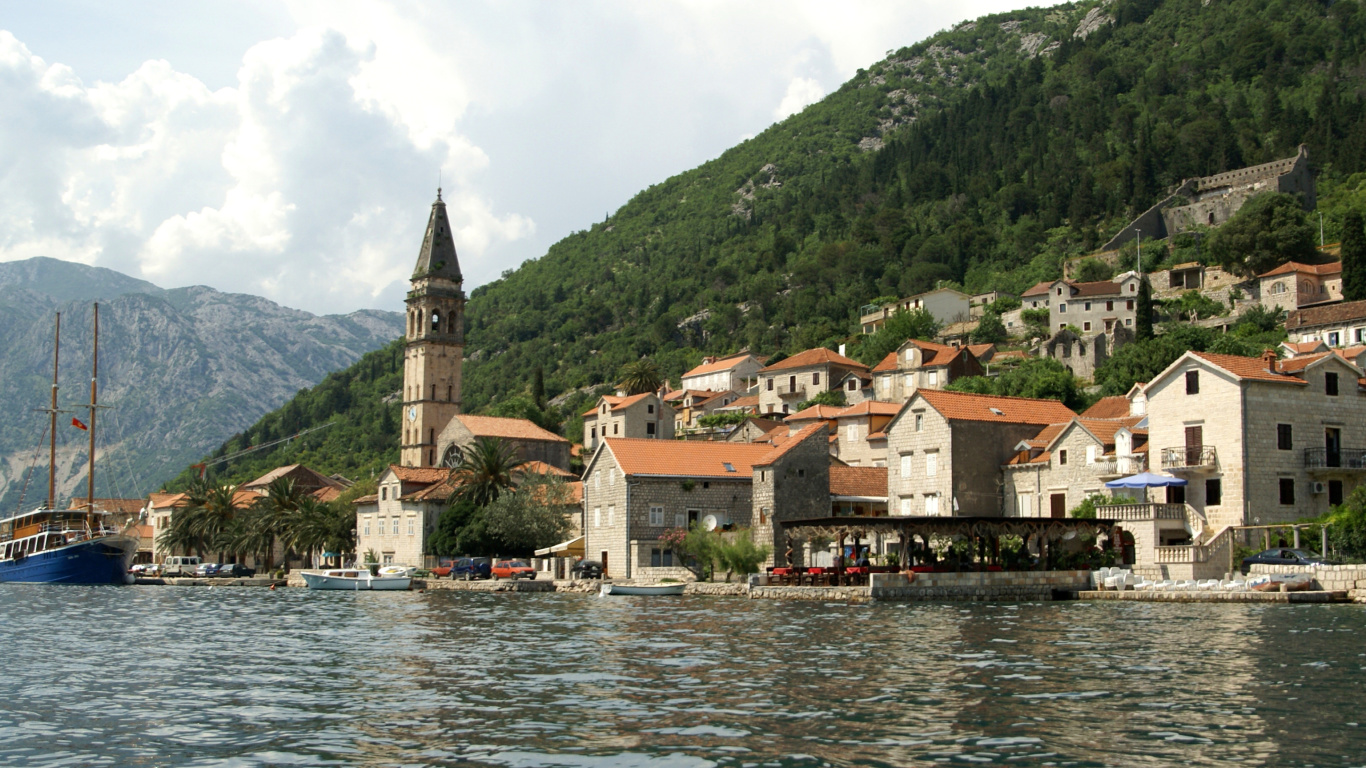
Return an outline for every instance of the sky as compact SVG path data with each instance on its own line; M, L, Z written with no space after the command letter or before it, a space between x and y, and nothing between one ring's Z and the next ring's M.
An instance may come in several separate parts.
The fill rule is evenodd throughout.
M891 51L972 18L1025 5L1019 0L812 2L781 0L669 2L357 2L350 0L221 0L119 3L70 0L0 2L0 262L44 256L110 268L169 288L196 284L262 296L287 306L330 315L366 308L400 310L438 183L443 189L468 292L615 211L638 191L703 162L807 106Z

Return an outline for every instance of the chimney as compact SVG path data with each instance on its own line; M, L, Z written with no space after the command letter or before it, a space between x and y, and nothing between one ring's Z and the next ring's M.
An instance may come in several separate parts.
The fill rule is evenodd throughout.
M842 343L838 348L838 354L841 356L845 356L846 352L846 345Z
M1271 349L1266 349L1263 353L1262 358L1267 370L1273 373L1277 373L1277 366L1278 356L1275 350Z

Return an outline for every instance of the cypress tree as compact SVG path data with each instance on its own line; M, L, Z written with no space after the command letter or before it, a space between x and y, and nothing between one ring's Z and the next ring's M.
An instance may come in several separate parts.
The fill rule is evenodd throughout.
M1360 212L1354 209L1348 211L1344 219L1343 232L1341 240L1342 288L1344 301L1366 300L1366 231L1363 227L1363 220Z
M1146 275L1141 278L1136 306L1135 337L1137 341L1141 341L1153 338L1153 306L1150 286Z
M536 366L533 373L532 396L537 408L543 412L546 408L543 367Z

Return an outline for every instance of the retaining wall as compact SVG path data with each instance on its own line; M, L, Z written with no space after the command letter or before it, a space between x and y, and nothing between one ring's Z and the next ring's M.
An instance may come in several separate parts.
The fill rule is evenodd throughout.
M1366 565L1352 565L1299 566L1283 565L1252 564L1250 568L1250 575L1263 574L1277 574L1302 573L1311 575L1315 580L1317 589L1329 591L1349 591L1366 592Z

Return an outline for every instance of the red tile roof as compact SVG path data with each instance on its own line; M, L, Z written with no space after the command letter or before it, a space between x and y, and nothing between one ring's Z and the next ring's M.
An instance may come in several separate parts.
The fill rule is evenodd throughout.
M341 488L343 484L334 479L301 464L296 464L279 467L258 478L242 485L244 489L264 489L273 481L282 477L289 477L293 479L296 485L307 488L336 487Z
M1105 281L1083 282L1068 282L1073 291L1073 295L1080 298L1109 296L1121 294L1122 284L1116 281L1106 280Z
M149 494L149 499L154 509L157 509L185 505L188 501L187 495L183 493L165 493L157 492Z
M1258 275L1259 279L1287 274L1298 273L1314 274L1319 276L1340 274L1342 270L1341 262L1332 262L1312 265L1292 261L1281 265L1267 272Z
M507 439L532 440L554 442L569 442L565 438L550 432L525 419L460 414L455 416L467 429L477 437L497 437Z
M868 400L846 408L835 414L836 418L874 415L895 416L900 410L903 404Z
M868 371L867 366L822 347L804 351L762 369L761 372L768 372L796 368L825 365L839 367L859 371Z
M780 445L776 445L772 450L755 462L754 466L768 466L777 462L780 458L800 444L813 436L818 438L826 432L826 425L819 421L806 426L791 436ZM833 434L828 437L834 438Z
M607 438L604 443L626 476L676 476L737 479L750 480L754 464L773 449L765 444L734 443L715 441L681 441L627 438ZM733 472L724 468L727 462L734 468Z
M835 465L829 468L829 487L831 496L887 498L888 485L887 480L888 471L886 467L860 467Z
M983 344L969 345L966 347L971 354L980 360L983 356L995 352L995 344L991 343Z
M1192 352L1191 354L1241 379L1299 384L1304 385L1304 381L1293 376L1271 372L1263 359L1203 352Z
M1020 350L1012 350L999 352L994 355L993 360L998 361L1012 359L1026 360L1031 357L1024 351Z
M722 408L729 410L742 410L746 408L758 408L760 399L758 395L752 395L738 398Z
M887 354L872 370L873 373L879 373L889 371L895 371L898 366L897 352L894 351Z
M1126 396L1111 396L1102 398L1081 414L1083 418L1100 419L1124 418L1130 416L1130 402Z
M541 461L530 461L520 465L519 470L524 474L532 474L551 475L566 478L573 478L577 476L570 472Z
M1288 314L1285 325L1288 330L1302 327L1354 322L1366 319L1366 301L1353 301L1310 307L1293 311Z
M1127 427L1132 430L1137 423L1141 421L1143 417L1131 417L1127 419L1096 419L1080 418L1076 420L1090 432L1108 449L1113 450L1115 443L1115 434L1119 429Z
M1052 286L1054 281L1043 281L1038 283L1026 290L1021 294L1021 298L1030 297L1036 295L1048 295Z
M401 482L417 484L428 484L440 482L448 478L451 472L450 468L420 468L390 465L389 469L394 472L396 476Z
M142 499L97 498L94 501L94 509L113 513L126 514L135 514L140 512L147 503ZM87 501L87 497L73 497L70 502L70 509L83 509Z
M1065 423L1051 424L1046 426L1037 434L1027 441L1032 447L1041 448L1046 448L1067 427L1070 422Z
M371 494L359 497L353 500L352 504L356 506L377 503L379 499L378 494Z
M784 419L789 424L799 421L805 421L815 419L833 420L845 410L844 406L815 405L789 415Z
M717 359L709 363L703 363L684 373L682 377L690 377L728 370L734 367L745 359L752 356L749 352L744 352ZM760 359L761 365L764 360Z
M566 484L570 492L573 503L581 505L583 503L584 491L584 483L581 481L573 481Z
M1324 351L1328 349L1326 343L1320 340L1303 342L1282 342L1282 346L1288 350L1294 355L1312 354L1319 351Z
M982 395L939 390L919 389L916 394L936 410L950 420L1046 425L1068 421L1077 415L1059 401L1053 400Z
M1293 374L1301 372L1310 365L1331 355L1337 354L1334 352L1322 352L1306 355L1302 355L1279 361L1277 365L1278 371L1285 374Z

